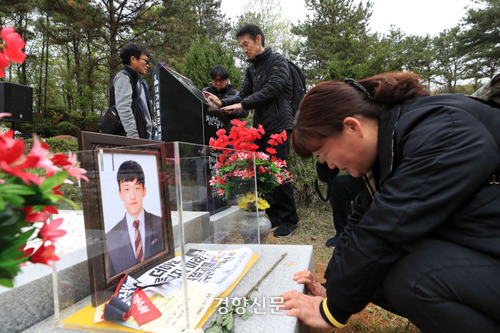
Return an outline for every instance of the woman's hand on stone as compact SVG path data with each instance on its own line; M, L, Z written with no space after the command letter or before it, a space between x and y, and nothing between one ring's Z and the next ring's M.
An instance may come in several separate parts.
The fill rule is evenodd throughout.
M320 296L324 298L326 297L326 288L324 287L319 283L314 280L314 275L308 270L305 270L295 273L293 278L297 283L304 284L311 295L316 296Z

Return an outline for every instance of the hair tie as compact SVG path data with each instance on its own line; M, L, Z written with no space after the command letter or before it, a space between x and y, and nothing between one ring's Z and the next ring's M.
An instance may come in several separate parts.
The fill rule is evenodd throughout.
M362 92L372 101L374 101L373 97L367 90L364 86L357 81L351 78L345 78L345 82L353 86Z

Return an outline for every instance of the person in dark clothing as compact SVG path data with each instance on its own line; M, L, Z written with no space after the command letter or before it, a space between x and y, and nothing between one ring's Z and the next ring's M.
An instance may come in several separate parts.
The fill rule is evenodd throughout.
M216 65L212 70L210 74L212 80L209 87L204 87L202 91L206 91L216 96L220 99L228 98L236 96L239 92L237 90L233 89L231 84L229 81L229 72L225 67L221 65ZM239 110L235 112L229 111L225 111L229 119L244 118L248 117L249 111L245 110Z
M327 161L329 167L347 171L355 177L362 176L366 186L356 198L348 224L341 236L327 268L327 280L324 286L314 282L312 272L304 271L295 274L294 279L299 283L304 283L314 296L309 296L293 291L282 294L288 315L296 316L310 326L329 328L345 326L350 315L362 310L370 301L407 318L424 332L500 332L500 187L500 114L497 109L460 94L437 95L431 96L416 74L408 72L383 73L360 81L348 79L344 82L322 82L309 91L302 102L293 134L293 146L298 155L304 157L315 155Z
M281 133L284 129L287 133L287 140L275 148L278 152L273 155L284 161L288 159L291 140L291 133L293 121L293 111L290 101L292 94L292 80L287 61L283 56L277 53L273 53L271 47L264 48L265 42L264 34L258 26L251 24L247 24L238 29L236 35L242 48L248 59L249 65L246 71L244 81L238 95L220 100L214 95L204 91L206 98L226 112L237 112L241 110L254 110L253 121L253 127L263 126L265 133L260 140L255 142L259 147L259 151L266 152L266 148L270 147L267 142L271 139L271 135ZM269 201L270 207L266 212L274 228L274 236L279 237L289 236L296 230L299 219L296 210L292 184L286 183L275 188Z
M149 67L149 53L145 46L137 43L129 43L122 48L120 54L124 67L113 79L114 96L115 104L117 110L124 129L122 135L129 137L150 139L154 139L157 126L156 126L151 107L148 87L145 81L140 78L140 75L145 75Z
M333 221L335 229L335 235L327 240L325 244L328 247L333 248L337 245L340 235L348 224L348 217L352 211L352 202L362 188L363 182L361 178L355 178L348 174L338 175L339 171L338 168L332 169L329 168L327 163L318 159L316 163L316 170L319 180L328 184L327 187L327 198L323 200L325 201L329 200L332 209Z

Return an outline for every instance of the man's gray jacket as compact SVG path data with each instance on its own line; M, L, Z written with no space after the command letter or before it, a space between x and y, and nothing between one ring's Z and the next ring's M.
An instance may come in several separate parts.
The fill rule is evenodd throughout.
M147 87L144 80L141 79L139 73L132 69L129 65L125 65L123 69L116 75L113 81L115 104L127 137L137 137L151 139L153 133L154 123L149 100L149 93L146 91Z

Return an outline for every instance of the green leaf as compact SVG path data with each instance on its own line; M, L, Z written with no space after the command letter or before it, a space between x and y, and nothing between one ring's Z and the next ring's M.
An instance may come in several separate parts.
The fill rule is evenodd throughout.
M17 208L21 208L25 207L22 205L25 203L25 199L19 195L3 193L3 194L0 195L0 197L3 201L7 201L9 203L13 206Z
M221 327L219 326L214 325L214 321L211 326L205 330L203 331L206 333L221 333L222 331Z
M8 288L12 288L14 287L13 283L10 279L4 278L0 278L0 285Z
M232 315L230 316L226 316L223 321L222 324L222 326L227 326L229 322L232 317Z
M44 180L44 181L40 187L41 192L47 192L45 191L50 190L59 185L66 179L67 179L69 175L67 171L61 171L50 177Z
M64 197L59 197L58 195L58 199L61 201L63 201L67 203L72 206L75 210L79 210L80 208L75 202L69 199Z
M50 200L51 203L54 204L61 200L63 200L63 197L52 193L47 193L43 196L47 199Z
M229 322L228 320L228 324L226 326L227 329L232 332L234 329L234 318L235 317L231 316Z
M7 190L9 194L24 195L31 195L36 193L36 191L29 187L25 185L15 184L9 184L8 188L7 186L6 188L6 192Z
M16 249L17 254L15 254L16 258L20 259L17 259L5 261L2 259L0 262L0 267L1 269L5 269L9 271L19 271L18 267L20 266L18 265L29 260L29 257L24 257L20 258L18 257L23 254L23 253L17 250ZM5 253L2 253L1 257L3 257Z

